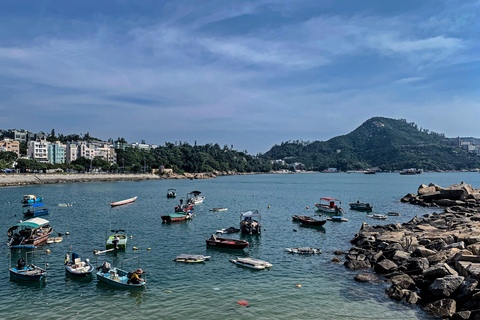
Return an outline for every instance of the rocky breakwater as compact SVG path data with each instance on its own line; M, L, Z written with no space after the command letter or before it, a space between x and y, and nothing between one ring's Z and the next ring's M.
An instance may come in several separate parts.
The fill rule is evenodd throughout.
M450 207L454 211L464 210L470 208L476 211L477 208L480 208L480 189L474 189L471 185L460 182L462 183L450 185L449 187L444 188L435 184L431 183L428 186L423 184L418 187L417 194L409 193L400 200L403 202L407 202L413 204L431 207Z
M0 186L15 186L39 184L52 184L63 183L86 182L115 181L127 181L146 180L159 179L159 175L147 174L5 174L0 176Z
M391 284L386 293L390 298L410 304L417 304L438 317L456 319L480 319L480 292L477 288L480 274L480 260L478 256L480 249L480 214L467 211L435 213L420 218L416 217L404 224L392 224L380 226L371 226L365 223L351 241L354 245L345 256L346 260L344 264L347 268L354 270L370 268L385 281ZM378 277L371 273L360 273L354 279L365 283Z

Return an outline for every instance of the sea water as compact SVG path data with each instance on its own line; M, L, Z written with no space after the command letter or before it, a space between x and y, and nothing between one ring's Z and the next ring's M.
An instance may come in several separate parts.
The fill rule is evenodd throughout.
M0 246L0 269L4 275L0 280L0 319L233 319L430 319L420 308L391 300L385 296L386 282L358 283L352 279L359 272L346 269L343 264L331 263L335 250L349 251L350 241L364 221L370 224L404 223L414 217L440 210L400 203L399 199L408 193L416 193L418 185L432 182L444 186L464 181L476 188L480 187L480 175L476 173L427 173L411 176L403 176L396 173L378 173L374 175L335 173L293 174L226 176L208 180L174 180L80 183L0 188L1 234L4 238L4 245ZM43 283L27 283L10 280L8 270L10 264L15 264L19 257L25 257L25 250L9 250L6 245L8 228L23 219L21 201L24 194L33 194L44 198L50 214L42 217L49 220L55 232L64 234L62 243L43 244L27 257L40 267L47 263L48 275ZM129 290L117 289L99 282L95 278L79 281L66 276L63 265L65 252L75 252L98 266L105 260L128 271L140 267L148 273L146 290ZM242 252L207 248L205 241L215 230L239 225L240 212L259 209L263 229L261 235L248 236L236 234L226 236L249 241L251 245ZM315 215L315 205L322 197L333 197L341 200L349 222L328 222L321 228L306 228L291 220L292 215ZM195 215L191 221L163 224L160 215L173 212L180 199L195 190L201 191L206 200L194 208ZM111 223L128 223L128 249L122 252L93 255L94 250L103 250ZM369 219L366 213L350 210L347 204L358 200L371 203L375 213L399 212L401 216L390 216L384 221ZM232 264L228 259L247 256L268 261L274 265L270 270L257 271ZM211 256L210 260L199 264L185 264L172 261L178 254L199 254ZM321 255L296 255L285 252L285 248L303 246L322 248ZM108 203L134 197L139 198L132 204L111 208ZM166 199L168 188L177 189L177 199ZM225 206L229 211L213 212L208 209ZM239 300L248 300L249 307L238 305ZM73 203L67 207L58 207L64 203Z

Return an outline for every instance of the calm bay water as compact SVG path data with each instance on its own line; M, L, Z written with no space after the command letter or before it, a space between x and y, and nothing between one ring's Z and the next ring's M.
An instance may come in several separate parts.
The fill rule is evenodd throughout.
M10 251L6 245L0 246L0 270L4 270L0 288L0 319L71 319L228 319L236 317L243 319L428 319L428 315L416 307L406 306L384 297L385 284L360 284L353 281L355 273L330 262L335 250L349 250L351 240L364 221L371 224L404 223L414 216L430 213L436 210L399 203L400 198L410 192L415 192L420 184L433 182L444 187L462 181L480 188L480 175L476 173L426 173L412 177L389 173L374 175L354 174L300 174L228 176L210 180L174 180L123 182L82 183L0 188L1 234L7 242L6 229L23 218L20 200L25 193L43 197L51 211L47 218L57 232L70 233L61 243L41 245L35 252L35 262L38 266L47 261L49 273L44 285L20 283L10 280L8 273L9 262L15 263L22 254L19 250ZM116 290L94 280L80 282L66 277L63 266L64 254L70 249L100 265L105 259L120 267L122 260L139 256L142 269L147 270L148 287L145 291ZM230 235L248 240L251 244L243 253L206 248L205 241L215 230L232 226L238 227L240 212L258 208L262 215L263 234L256 236ZM327 222L322 229L305 228L291 221L292 214L315 214L314 205L321 197L334 197L342 200L349 221L345 223ZM179 198L194 190L200 190L206 198L204 203L195 207L193 220L172 224L163 224L159 216L172 211ZM104 250L106 233L112 223L129 222L128 234L133 236L128 242L128 249L125 253L93 255L93 250ZM372 220L364 213L348 210L348 203L358 198L373 205L375 213L400 212L401 216L389 218L385 221ZM249 256L272 262L271 270L257 271L238 267L228 261L235 256ZM172 262L173 257L183 253L210 255L211 259L203 264L184 264ZM313 256L292 255L284 252L284 247L319 246L324 254ZM109 202L130 198L138 195L136 203L110 209ZM177 188L177 199L166 199L167 188ZM123 263L128 270L137 268L136 258ZM228 207L226 212L210 212L213 207ZM249 309L238 305L238 300L247 300L250 304ZM60 203L75 202L72 207L56 207Z

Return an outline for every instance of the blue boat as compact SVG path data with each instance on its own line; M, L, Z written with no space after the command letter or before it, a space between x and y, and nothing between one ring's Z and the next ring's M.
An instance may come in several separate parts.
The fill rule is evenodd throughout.
M20 258L17 263L15 267L9 269L10 277L15 279L27 281L38 281L42 280L47 272L46 270L36 266L32 264L27 264L23 258Z
M27 217L34 217L48 214L49 213L49 209L48 208L44 208L45 203L33 203L31 204L27 204L23 206L24 210L23 214Z
M68 253L66 254L65 259L65 269L68 275L72 276L73 277L86 277L91 275L94 270L93 266L88 259L84 260L81 260L78 255L74 251L72 254L72 259L70 262L70 258Z
M33 195L24 195L23 198L22 203L36 203L41 202L43 201L43 197L37 197Z
M108 262L104 262L96 274L98 280L113 286L121 288L142 288L146 287L146 279L142 279L139 283L131 283L129 280L129 273L121 269L115 267L111 267ZM137 269L141 271L140 273L145 273L141 269Z

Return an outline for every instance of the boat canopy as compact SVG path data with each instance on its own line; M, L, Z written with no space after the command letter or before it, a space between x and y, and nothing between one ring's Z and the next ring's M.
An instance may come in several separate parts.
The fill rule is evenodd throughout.
M23 198L26 199L35 199L36 198L35 195L24 195Z
M241 216L244 217L259 217L261 216L258 211L259 210L253 210L255 211L249 210L251 211L243 212L242 211Z
M192 191L191 194L195 195L193 196L197 196L202 193L199 191Z
M28 204L22 206L24 207L32 207L34 208L44 206L44 203L31 203L33 204Z
M16 227L25 226L30 227L35 229L40 227L49 223L49 221L45 219L36 217L38 218L33 218L19 223L15 225Z
M321 198L321 200L326 201L341 201L339 200L334 198L328 197L323 197L325 198Z

